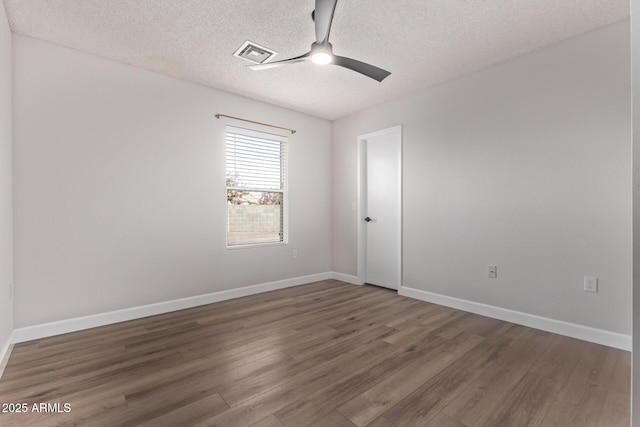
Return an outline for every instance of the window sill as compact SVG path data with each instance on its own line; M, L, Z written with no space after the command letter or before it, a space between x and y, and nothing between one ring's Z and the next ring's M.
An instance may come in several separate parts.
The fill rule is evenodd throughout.
M281 246L285 246L289 243L287 242L271 242L267 243L259 243L251 244L235 245L231 246L227 245L226 248L228 250L249 249L254 248L266 247Z

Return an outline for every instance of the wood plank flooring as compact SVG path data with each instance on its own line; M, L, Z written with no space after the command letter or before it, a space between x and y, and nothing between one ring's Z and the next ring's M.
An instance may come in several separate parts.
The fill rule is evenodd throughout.
M399 296L393 291L370 286L353 286L331 280L15 345L0 383L0 404L26 404L27 412L0 413L0 426L180 426L329 427L350 426L499 427L536 426L625 427L629 426L630 353Z

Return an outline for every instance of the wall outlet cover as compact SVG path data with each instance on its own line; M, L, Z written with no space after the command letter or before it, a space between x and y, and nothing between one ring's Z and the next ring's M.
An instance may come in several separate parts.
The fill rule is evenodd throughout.
M491 278L497 278L497 266L488 266L488 277Z
M585 276L584 279L584 291L591 292L598 292L598 279L597 277L589 276Z

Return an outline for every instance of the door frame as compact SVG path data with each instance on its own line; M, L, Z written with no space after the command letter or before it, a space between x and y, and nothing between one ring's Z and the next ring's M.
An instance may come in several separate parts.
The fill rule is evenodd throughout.
M402 206L403 202L402 191L403 159L403 140L402 125L397 125L392 127L358 136L357 141L357 280L359 284L365 284L366 270L366 231L363 216L365 213L367 202L366 181L367 183L366 170L366 143L368 139L384 135L396 135L400 142L399 147L399 163L398 190L400 197L400 203L397 207L400 220L398 232L400 239L400 264L399 268L400 274L400 282L398 286L398 292L402 286L402 278L403 274L402 265Z

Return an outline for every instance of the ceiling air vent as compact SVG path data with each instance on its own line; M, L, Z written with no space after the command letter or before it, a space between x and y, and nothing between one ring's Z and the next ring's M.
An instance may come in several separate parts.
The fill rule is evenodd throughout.
M275 51L269 49L249 41L246 41L234 54L234 56L245 59L257 64L261 64L266 62L277 54Z

